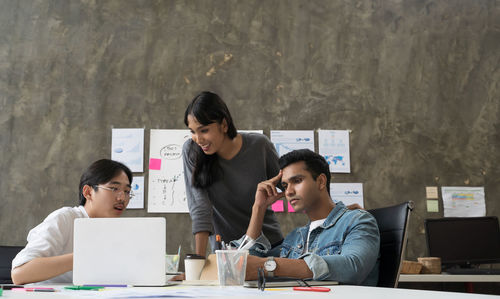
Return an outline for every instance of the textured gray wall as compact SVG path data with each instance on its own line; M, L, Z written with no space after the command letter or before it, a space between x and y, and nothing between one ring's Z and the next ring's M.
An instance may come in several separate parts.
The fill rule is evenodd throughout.
M201 90L214 90L226 100L239 129L263 129L267 135L270 129L351 129L352 174L334 174L336 182L364 182L366 208L375 208L410 200L417 202L412 219L408 254L410 258L425 255L423 220L427 217L439 217L442 213L427 214L425 207L425 185L464 185L485 186L487 214L500 216L500 170L498 166L500 142L500 0L431 1L420 0L392 1L67 1L0 0L0 244L24 245L27 232L58 207L76 205L79 176L84 168L97 159L110 156L111 127L146 127L146 156L149 151L149 129L183 128L183 112L190 99ZM165 216L169 227L167 251L174 252L180 242L186 251L193 249L189 216L185 214L149 214L141 210L125 212L127 216ZM305 215L278 215L285 232L306 221Z

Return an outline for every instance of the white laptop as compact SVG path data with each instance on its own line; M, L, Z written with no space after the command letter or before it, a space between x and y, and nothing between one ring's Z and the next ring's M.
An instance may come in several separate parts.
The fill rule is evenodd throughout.
M125 285L148 286L160 286L166 284L165 254L166 250L166 220L162 217L147 218L142 216L134 218L80 218L75 220L74 229L73 285Z

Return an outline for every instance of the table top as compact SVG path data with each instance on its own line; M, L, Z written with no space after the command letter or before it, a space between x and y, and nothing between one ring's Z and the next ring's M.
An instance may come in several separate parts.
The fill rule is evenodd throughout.
M500 282L500 275L462 275L442 273L443 274L401 274L398 281L401 282Z
M291 299L290 297L301 298L307 297L308 298L314 297L315 298L328 297L356 299L398 299L402 298L407 299L484 299L500 298L499 296L448 292L384 288L340 285L330 286L331 291L326 293L314 292L306 292L294 291L290 288L268 289L263 293L256 289L237 287L199 286L186 286L182 285L178 286L162 287L140 287L115 289L111 289L103 291L73 291L63 290L63 286L56 286L50 285L60 291L51 293L39 292L30 292L8 291L4 290L2 298L27 298L29 297L41 299L50 298L71 298L94 297L110 298L111 297L132 297L136 296L149 297L168 297L173 298L177 297L210 298L223 298L232 299L237 298L248 299L259 298L263 295L270 298Z

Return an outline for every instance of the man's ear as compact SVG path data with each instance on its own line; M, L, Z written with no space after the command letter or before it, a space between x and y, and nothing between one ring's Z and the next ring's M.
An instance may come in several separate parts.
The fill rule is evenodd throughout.
M93 188L92 187L88 185L84 185L82 191L83 196L86 198L87 202L90 200L92 200L92 192Z
M326 185L327 179L325 174L321 173L317 178L316 181L320 190L326 190Z

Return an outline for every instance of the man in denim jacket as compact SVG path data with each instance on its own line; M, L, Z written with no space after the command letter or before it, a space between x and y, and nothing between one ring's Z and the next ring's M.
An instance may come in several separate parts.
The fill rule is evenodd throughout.
M334 203L329 196L330 175L329 166L323 157L309 150L297 150L280 157L280 172L276 177L258 184L250 222L246 235L234 243L238 245L248 240L256 243L250 248L251 255L248 256L246 276L247 281L257 279L258 268L264 269L267 276L279 276L318 280L332 280L345 284L368 285L376 286L378 280L379 232L376 221L372 215L363 210L349 210L342 202ZM265 210L284 195L297 212L305 212L311 221L307 226L297 228L288 234L281 245L273 248L261 232ZM281 182L284 192L279 193L275 188Z

